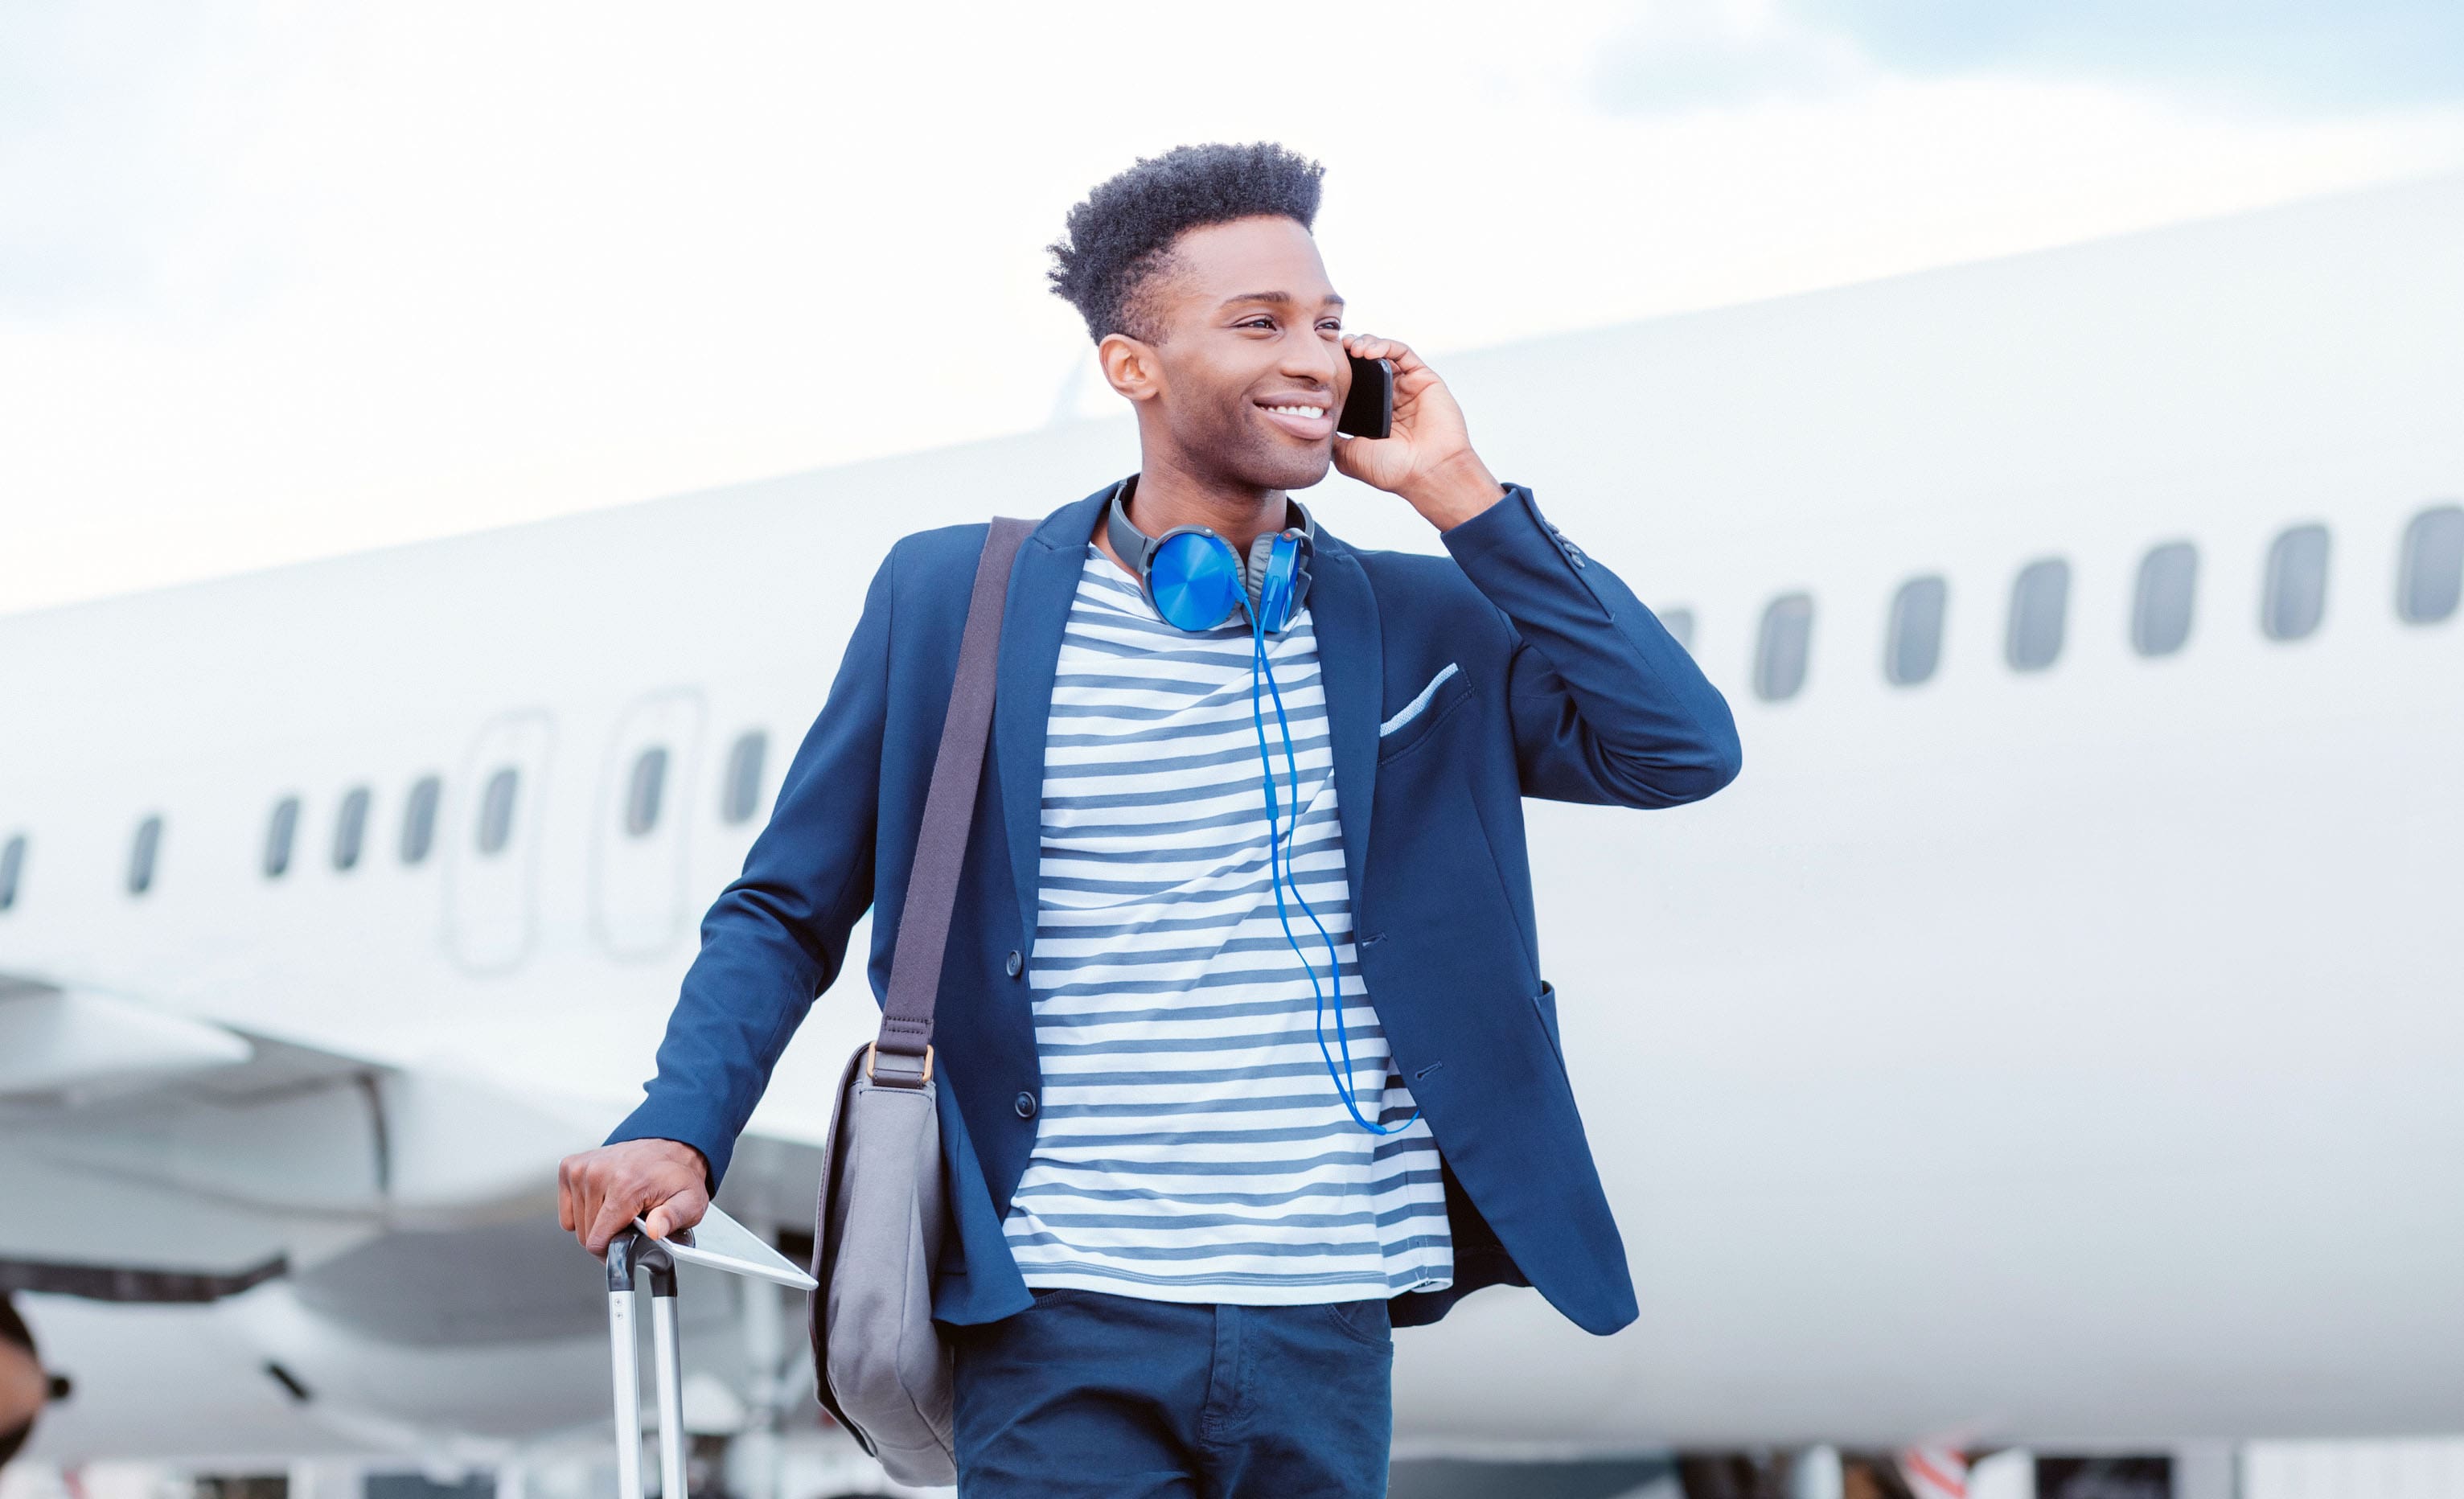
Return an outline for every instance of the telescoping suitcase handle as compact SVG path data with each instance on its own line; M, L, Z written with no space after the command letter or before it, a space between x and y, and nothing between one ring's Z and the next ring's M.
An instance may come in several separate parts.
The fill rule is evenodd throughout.
M662 1499L687 1499L675 1259L661 1243L629 1227L610 1242L605 1259L618 1466L618 1499L644 1499L641 1462L643 1437L637 1345L634 1321L636 1301L635 1271L648 1270L650 1285L652 1335L659 1412L658 1427Z

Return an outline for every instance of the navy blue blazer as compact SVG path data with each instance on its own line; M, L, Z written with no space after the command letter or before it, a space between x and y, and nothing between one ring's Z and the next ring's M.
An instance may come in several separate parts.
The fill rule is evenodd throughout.
M1457 1266L1450 1290L1395 1298L1397 1325L1435 1321L1460 1296L1489 1283L1530 1285L1583 1329L1607 1334L1639 1314L1623 1247L1588 1148L1562 1060L1552 988L1541 977L1521 798L1661 807L1709 796L1738 773L1739 743L1726 701L1624 583L1547 525L1529 490L1516 485L1490 510L1442 535L1447 558L1357 550L1320 531L1309 600L1320 650L1359 966L1398 1066L1428 1119L1441 1155ZM711 908L643 1103L610 1137L677 1139L702 1152L716 1181L791 1033L842 968L851 925L873 907L870 987L883 996L984 524L917 533L897 542L875 577L832 689L737 879ZM1108 491L1056 510L1024 543L1014 565L1001 640L993 738L947 950L936 1017L936 1076L949 1194L958 1227L938 1267L934 1313L955 1325L997 1320L1031 1304L1000 1228L1037 1134L1017 1100L1042 1088L1024 968L1036 929L1045 734L1063 629Z

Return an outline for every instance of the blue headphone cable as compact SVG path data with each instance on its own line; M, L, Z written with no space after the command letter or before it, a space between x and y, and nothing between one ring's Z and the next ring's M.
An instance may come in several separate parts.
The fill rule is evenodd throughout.
M1297 761L1287 715L1267 654L1263 625L1254 609L1250 612L1253 637L1252 690L1253 720L1265 771L1263 785L1269 840L1269 871L1280 924L1288 944L1309 976L1315 1002L1315 1023L1318 1045L1339 1096L1357 1126L1380 1136L1399 1133L1419 1118L1419 1111L1389 1126L1366 1118L1349 1081L1353 1065L1342 1017L1339 959L1331 936L1288 878L1288 844L1296 834L1300 809ZM1328 981L1335 987L1337 1009L1336 1038L1343 1053L1340 1071L1326 1039L1325 1014L1328 996L1292 928L1285 896L1289 886L1291 902L1297 903L1328 949L1329 962ZM1272 699L1290 779L1291 809L1288 834L1279 836L1277 801L1271 753L1264 730L1264 711L1258 694L1261 676Z

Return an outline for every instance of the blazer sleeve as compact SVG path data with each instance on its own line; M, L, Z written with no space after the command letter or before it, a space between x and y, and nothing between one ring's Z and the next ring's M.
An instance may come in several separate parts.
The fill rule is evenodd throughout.
M1726 786L1740 772L1742 752L1727 702L1651 612L1608 567L1564 539L1544 519L1529 488L1509 484L1506 496L1485 513L1443 533L1443 542L1467 578L1506 617L1514 633L1507 690L1521 784L1525 795L1561 801L1656 807L1694 802Z
M704 1156L714 1190L791 1033L843 968L850 929L872 903L879 773L885 724L897 551L894 547L869 585L862 614L825 705L786 772L771 819L753 846L740 876L723 892L702 921L700 951L684 981L642 1103L609 1136L609 1141L662 1137L691 1145Z

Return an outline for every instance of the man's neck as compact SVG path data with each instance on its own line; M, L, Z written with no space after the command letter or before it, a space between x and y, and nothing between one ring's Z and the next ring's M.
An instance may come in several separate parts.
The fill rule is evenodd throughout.
M1243 558L1258 535L1284 528L1288 512L1287 496L1283 490L1262 490L1198 474L1167 457L1148 453L1129 503L1131 522L1146 536L1158 537L1180 525L1203 525L1223 538Z

